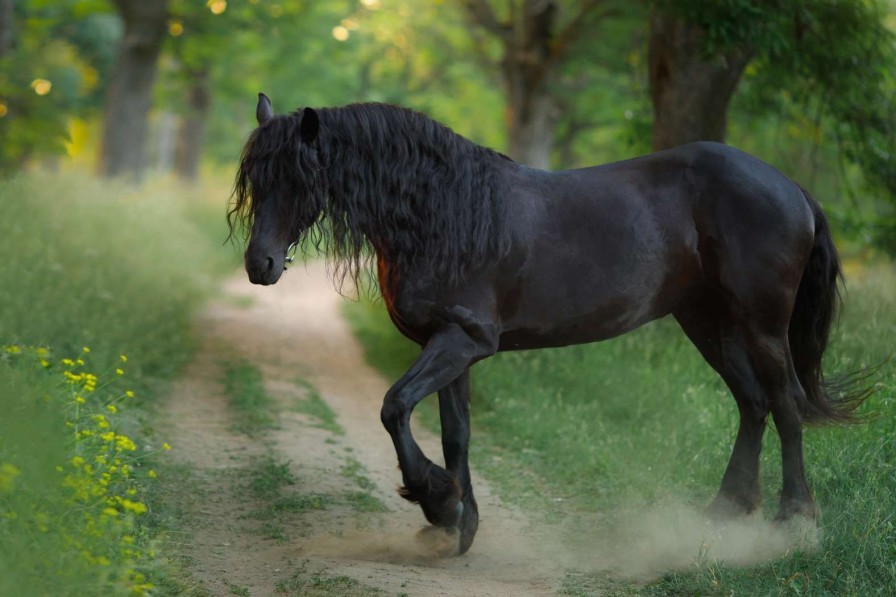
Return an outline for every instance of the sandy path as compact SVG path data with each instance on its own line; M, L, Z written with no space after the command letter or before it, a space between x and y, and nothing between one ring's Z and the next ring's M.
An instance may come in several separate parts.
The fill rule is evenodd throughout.
M553 594L558 588L557 572L545 566L524 517L502 503L485 480L474 477L481 517L479 534L468 555L446 559L426 555L427 547L415 541L415 533L426 523L418 508L397 497L395 489L400 480L393 448L379 421L379 407L389 384L364 363L362 351L339 313L340 299L327 279L323 263L293 267L275 287L252 287L241 274L225 283L222 296L209 306L197 322L202 343L198 356L167 402L166 415L175 456L195 470L198 488L189 511L186 547L195 578L213 595L230 595L246 588L251 595L269 595L285 589L288 579L349 577L368 587L392 594L506 596ZM256 459L265 455L287 462L298 482L287 490L304 495L344 495L359 488L343 473L348 458L357 461L372 485L365 490L387 506L389 513L356 512L342 503L283 519L285 539L266 538L253 514L258 508L240 480ZM247 359L262 370L267 391L278 403L278 427L255 438L232 430L232 413L222 387L223 361L235 358ZM311 383L336 415L344 435L322 429L313 419L289 407L304 393L296 377ZM426 453L436 462L440 459L439 439L416 424L415 434Z

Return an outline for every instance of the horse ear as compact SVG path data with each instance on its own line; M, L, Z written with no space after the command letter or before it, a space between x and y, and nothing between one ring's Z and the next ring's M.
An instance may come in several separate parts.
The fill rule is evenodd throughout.
M303 112L301 123L301 137L303 142L308 144L314 141L318 135L319 131L319 118L317 112L311 108L306 107Z
M271 103L268 97L263 93L258 93L258 103L256 109L256 118L259 126L263 125L269 121L273 116L273 112Z

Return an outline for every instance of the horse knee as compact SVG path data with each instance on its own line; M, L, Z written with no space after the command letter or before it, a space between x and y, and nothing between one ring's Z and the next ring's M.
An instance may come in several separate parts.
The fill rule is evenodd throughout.
M381 421L385 428L390 431L398 428L401 424L406 423L410 415L406 405L398 398L397 394L390 391L385 398L381 410Z

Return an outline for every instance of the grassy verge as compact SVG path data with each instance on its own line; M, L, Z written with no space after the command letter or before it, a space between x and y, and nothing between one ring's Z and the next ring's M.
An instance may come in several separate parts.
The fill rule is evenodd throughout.
M251 436L256 436L265 429L269 429L275 426L275 420L271 413L273 408L272 401L265 390L260 370L255 366L247 361L242 361L235 363L229 363L225 366L224 389L229 398L235 417L234 429Z
M140 594L156 587L171 587L170 567L166 564L164 529L152 522L164 519L136 511L165 509L148 478L124 479L119 475L147 474L164 440L145 422L154 397L188 359L194 344L190 332L193 312L212 287L214 281L234 266L232 252L221 247L225 193L205 201L200 190L184 193L172 187L156 187L139 192L80 176L33 175L0 182L0 200L5 208L0 224L0 254L5 255L0 271L0 345L39 347L38 366L34 371L7 363L0 377L0 400L5 410L0 431L0 466L9 476L2 496L5 521L2 531L0 567L3 594ZM106 394L100 373L91 385L86 373L106 371L115 380L118 368L127 371L126 403ZM129 520L126 530L112 522ZM66 371L78 379L59 378ZM109 503L115 496L129 502Z
M603 513L607 525L589 518L595 537L610 527L611 521L634 517L672 495L698 509L713 497L731 449L737 419L736 408L727 390L672 321L660 321L623 337L603 343L552 350L501 354L476 366L473 373L474 444L471 453L476 467L488 473L500 486L504 497L545 518L558 520L586 513ZM866 425L847 428L808 429L805 435L808 475L824 514L824 532L818 551L809 554L795 550L771 562L749 567L726 566L722 561L703 563L686 572L671 572L645 586L612 581L613 592L652 594L896 594L896 425L896 372L891 364L882 368L877 376L878 392L862 408L873 417ZM877 364L890 355L896 342L896 277L890 264L853 276L844 317L827 356L826 371L832 373ZM394 332L381 305L350 304L346 312L372 363L392 380L402 373L419 350ZM773 514L780 478L780 448L772 426L766 437L762 460L762 483L767 517ZM606 573L570 575L565 590L572 595L607 591Z

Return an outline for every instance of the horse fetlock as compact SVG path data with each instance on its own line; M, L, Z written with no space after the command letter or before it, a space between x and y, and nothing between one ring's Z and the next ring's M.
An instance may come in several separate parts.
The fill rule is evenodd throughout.
M426 518L431 524L441 527L454 527L458 526L464 509L461 500L462 495L459 483L453 473L434 464L430 463L421 484L408 484L402 491L403 497L419 504Z
M779 510L774 520L778 522L788 521L797 518L801 518L812 521L818 521L820 517L820 512L815 502L811 498L805 499L782 498L779 506Z

